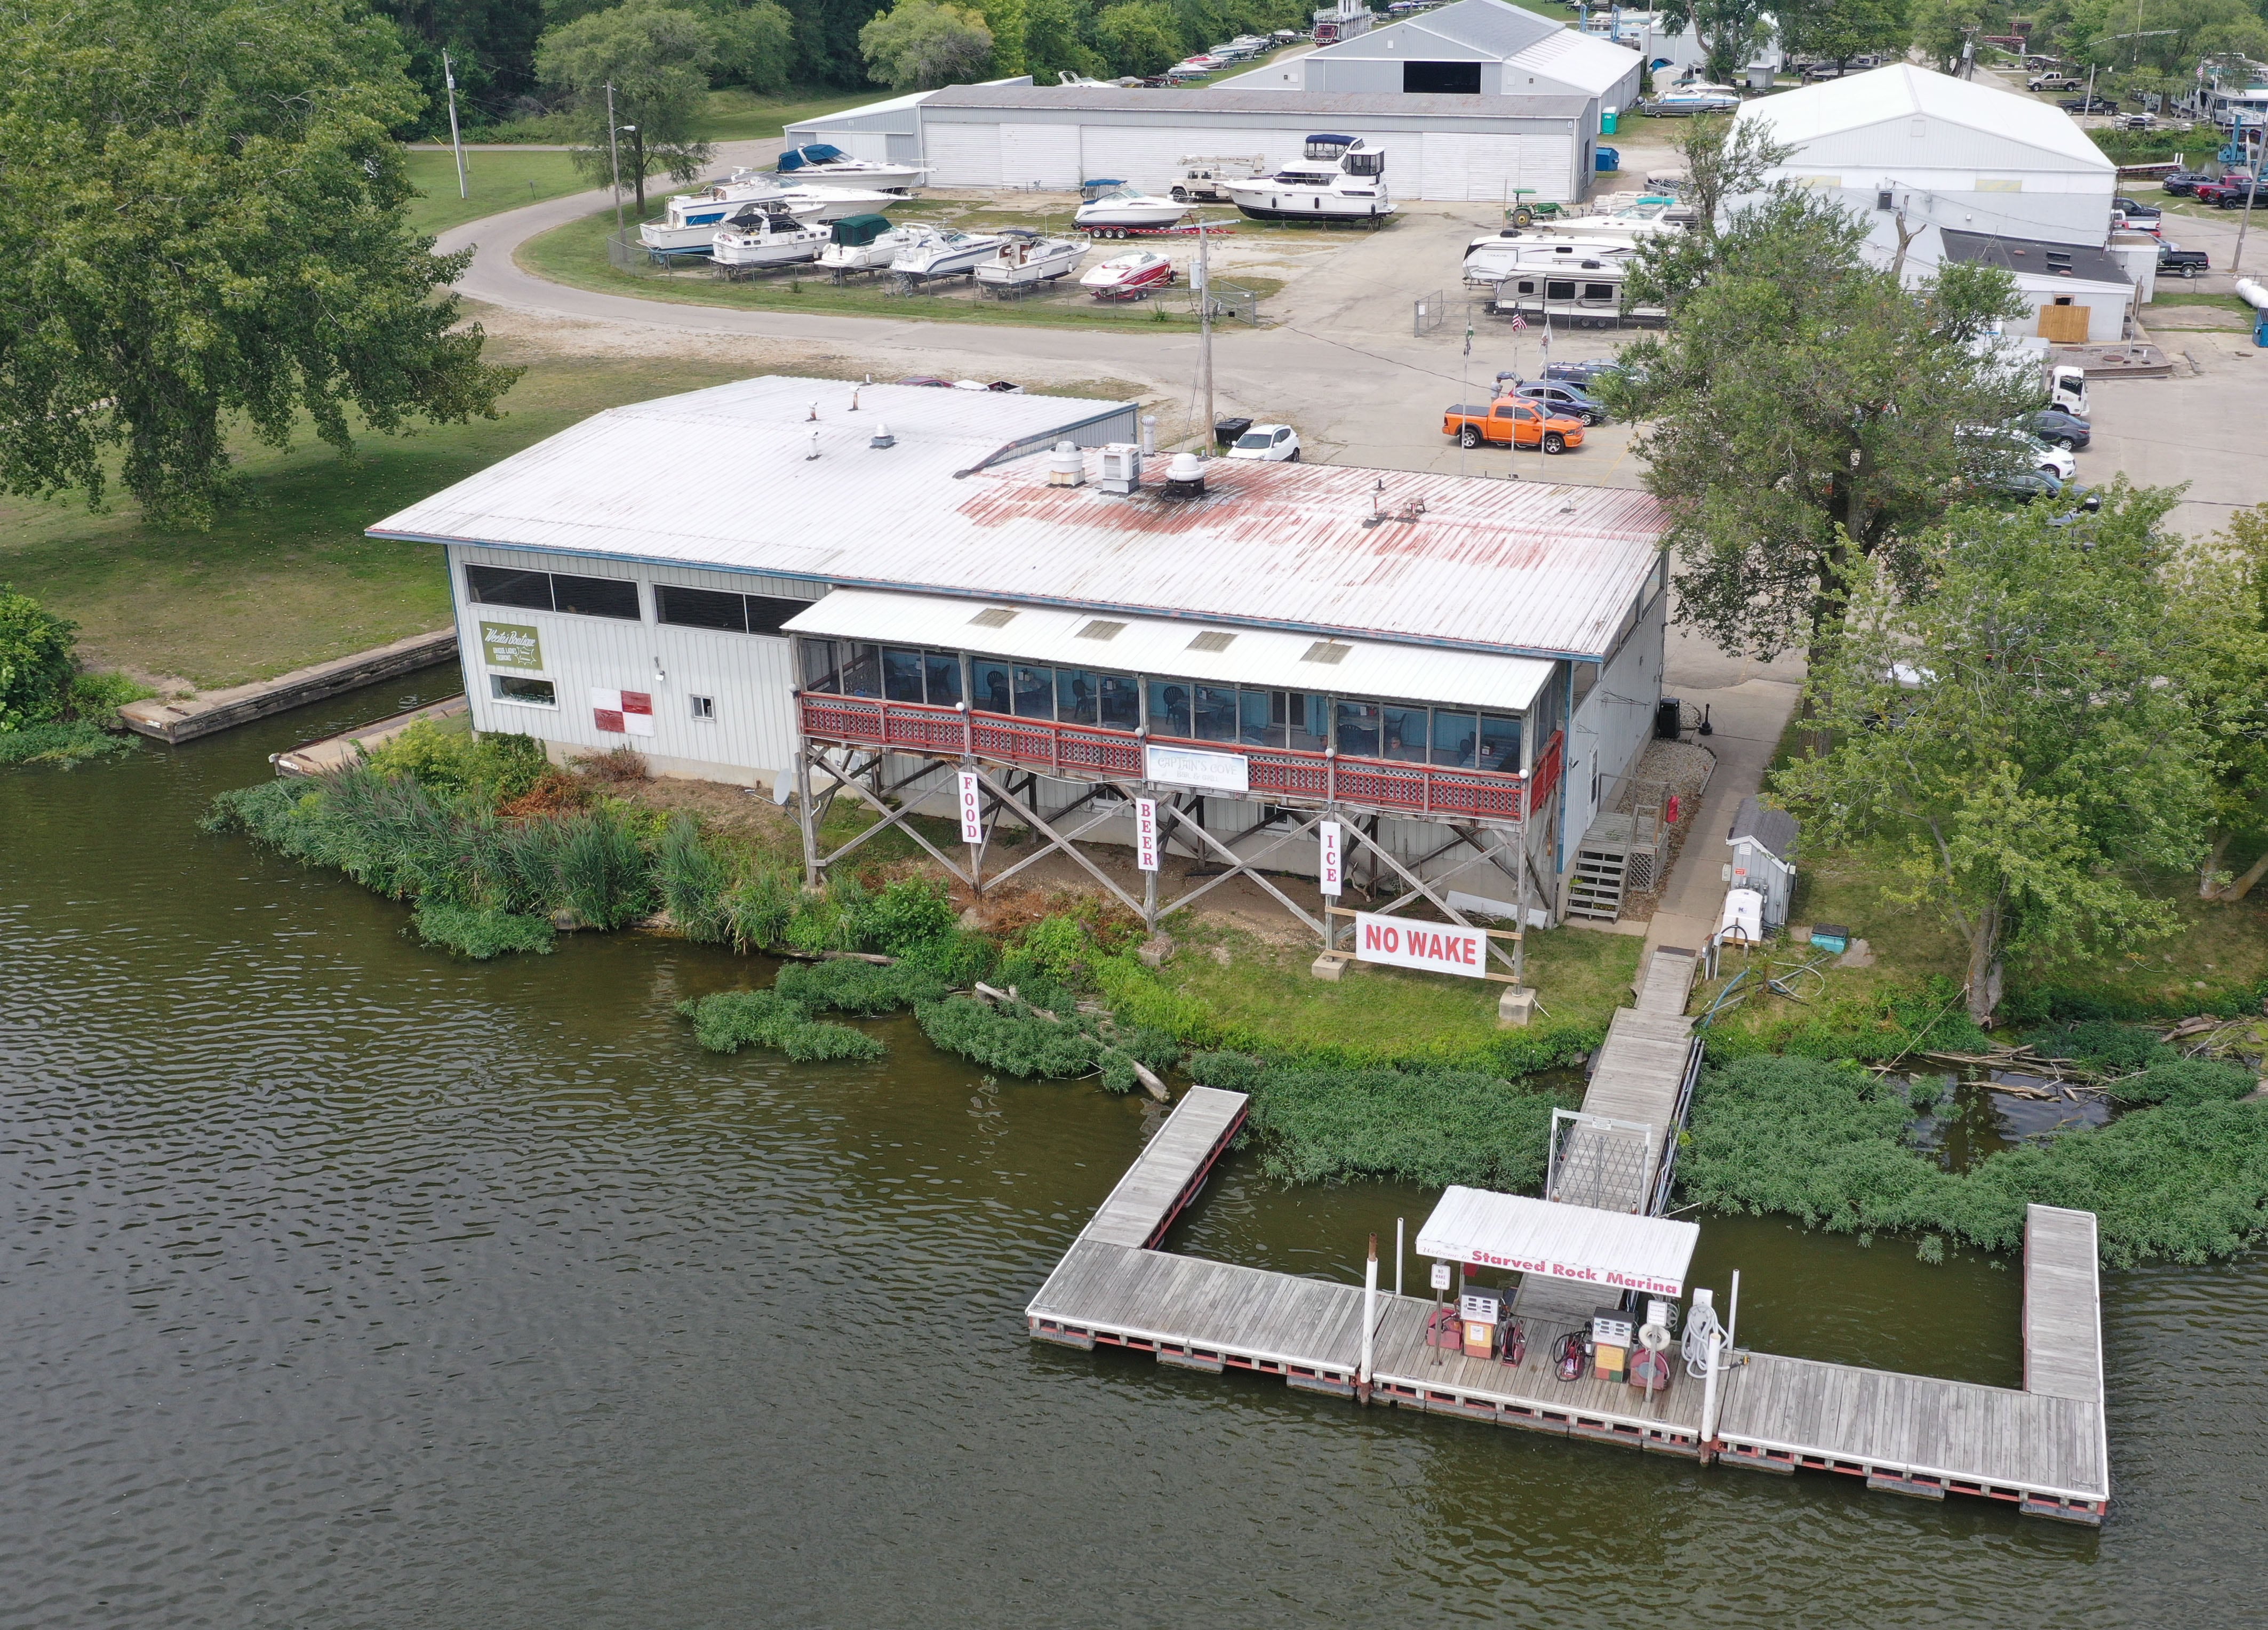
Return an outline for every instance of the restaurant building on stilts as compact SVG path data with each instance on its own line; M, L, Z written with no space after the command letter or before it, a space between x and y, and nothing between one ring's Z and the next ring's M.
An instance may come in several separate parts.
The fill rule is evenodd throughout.
M1328 829L1351 878L1390 911L1424 902L1452 923L1474 911L1539 925L1557 920L1578 837L1649 739L1661 689L1667 594L1663 514L1646 492L1514 478L1145 456L1135 403L770 376L600 413L379 523L370 534L445 548L475 728L536 736L558 757L633 747L657 770L794 795L813 881L881 830L903 830L944 869L978 891L1058 854L1152 922L1234 877L1246 877L1321 933L1324 924L1275 880L1318 873ZM879 812L880 822L840 847L820 841L828 810L845 797ZM1081 849L1125 845L1144 859L1139 883ZM1040 839L1004 864L1003 825Z

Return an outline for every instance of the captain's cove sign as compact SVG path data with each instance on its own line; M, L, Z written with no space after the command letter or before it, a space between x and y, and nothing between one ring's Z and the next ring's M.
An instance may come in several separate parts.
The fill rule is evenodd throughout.
M1355 955L1359 961L1436 972L1486 977L1487 935L1478 928L1415 921L1366 913L1355 913Z

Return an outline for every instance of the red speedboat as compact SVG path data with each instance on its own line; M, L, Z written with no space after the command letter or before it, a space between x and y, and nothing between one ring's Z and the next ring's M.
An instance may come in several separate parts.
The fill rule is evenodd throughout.
M1153 291L1167 287L1175 280L1175 269L1167 256L1151 250L1134 250L1106 260L1083 274L1079 283L1099 299L1127 299L1143 298Z

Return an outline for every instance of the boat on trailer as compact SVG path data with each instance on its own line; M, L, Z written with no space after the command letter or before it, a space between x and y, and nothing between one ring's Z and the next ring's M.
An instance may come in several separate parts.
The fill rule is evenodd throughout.
M913 282L972 274L979 264L997 252L1004 241L1002 235L991 233L967 233L950 228L924 225L905 229L913 235L901 247L888 267L894 276Z
M1395 211L1384 177L1386 153L1359 136L1314 133L1307 137L1302 156L1268 176L1222 183L1222 188L1244 215L1257 220L1381 222Z
M1081 204L1074 215L1075 226L1100 236L1123 235L1126 231L1153 229L1172 226L1189 212L1191 205L1186 202L1145 194L1135 188L1121 184Z
M1112 257L1084 273L1079 283L1098 300L1141 299L1174 283L1176 271L1170 259L1154 250L1137 249Z
M783 209L755 211L754 219L738 219L715 234L711 255L715 264L732 271L815 261L830 240L830 227L799 218Z
M829 225L830 240L819 254L819 264L839 275L850 272L887 269L902 252L915 244L930 227L919 225L897 225L880 214L860 214L842 218Z
M904 193L923 184L929 172L923 166L856 158L828 144L808 144L784 150L772 173L785 183L833 185L836 183Z
M707 254L716 233L750 205L774 206L804 219L826 222L904 201L895 195L810 188L784 188L768 178L741 169L725 181L668 198L663 218L640 225L639 240L647 249L664 255Z
M1005 229L1000 235L1004 240L995 256L976 265L975 275L977 284L997 290L1030 287L1057 280L1076 269L1089 250L1086 243L1074 239L1045 237L1025 229Z

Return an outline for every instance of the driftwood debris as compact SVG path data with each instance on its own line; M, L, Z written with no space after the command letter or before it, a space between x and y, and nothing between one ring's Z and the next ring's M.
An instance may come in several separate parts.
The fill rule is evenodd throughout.
M1105 1036L1095 1038L1104 1051L1125 1061L1146 1093L1160 1103L1170 1102L1169 1091L1162 1079L1136 1058ZM1027 1007L1032 1014L1056 1024L1064 1022L1057 1014L1023 1000L1013 985L1004 991L979 981L972 986L975 996L995 1004L1012 1001ZM1098 1026L1115 1034L1117 1027L1109 1020L1103 1017ZM1088 1011L1083 1003L1081 1011Z

